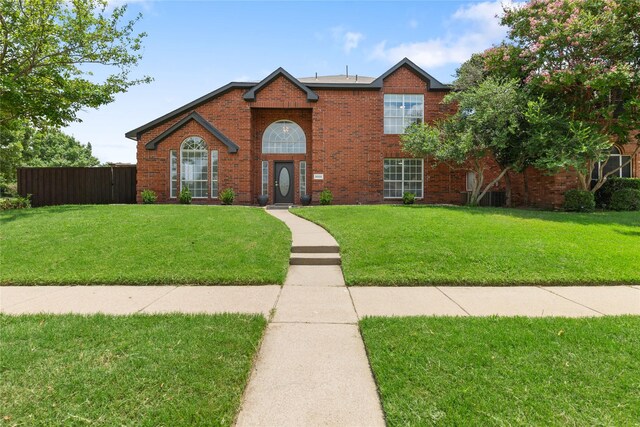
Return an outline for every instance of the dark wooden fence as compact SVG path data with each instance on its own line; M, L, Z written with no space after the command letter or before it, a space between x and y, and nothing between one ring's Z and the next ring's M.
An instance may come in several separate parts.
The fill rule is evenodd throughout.
M67 204L109 204L116 203L121 204L136 203L136 166L112 166L110 167L57 167L35 168L21 168L17 169L18 181L18 192L22 197L31 194L32 207Z

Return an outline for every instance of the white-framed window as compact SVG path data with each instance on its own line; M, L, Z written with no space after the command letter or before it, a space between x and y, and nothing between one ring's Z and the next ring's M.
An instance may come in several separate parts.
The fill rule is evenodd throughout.
M170 150L170 198L176 198L177 196L178 181L177 164L177 154L176 150Z
M180 151L180 163L181 189L188 188L193 198L206 198L208 195L208 154L207 145L202 138L196 137L189 137L183 141Z
M268 161L262 161L262 181L261 194L264 195L268 195L269 179L269 168Z
M383 177L384 181L383 197L388 199L401 198L405 192L413 193L418 198L423 198L423 159L413 159L391 158L389 159L384 159Z
M597 163L593 169L592 174L592 182L594 183L598 181L601 167L602 169L602 176L626 163L628 163L616 172L609 176L628 178L632 176L632 171L630 159L630 156L622 155L620 149L614 145L611 149L608 159L604 162Z
M466 174L466 191L469 192L473 191L474 188L476 184L476 173L472 171L468 171Z
M302 196L306 195L306 161L301 161L299 165L299 184L300 196Z
M298 124L288 120L279 120L269 125L263 134L262 145L262 153L267 154L306 154L306 137L304 132Z
M212 150L211 153L211 198L218 198L219 190L218 176L219 174L219 155L218 150Z
M420 94L384 94L384 134L403 134L408 126L414 123L422 123L424 120L424 95Z

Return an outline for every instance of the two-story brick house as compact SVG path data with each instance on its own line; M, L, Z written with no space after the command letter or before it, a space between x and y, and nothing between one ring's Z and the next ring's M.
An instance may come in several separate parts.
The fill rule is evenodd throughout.
M431 122L451 113L440 103L450 88L441 83L409 60L404 59L377 78L345 75L296 79L283 69L276 70L260 82L232 82L125 135L137 141L137 191L148 189L155 191L160 202L176 202L181 188L189 187L195 203L217 203L221 189L231 188L236 192L238 204L255 204L259 195L268 195L270 203L299 203L302 194L311 194L315 202L324 188L332 190L335 203L381 203L401 199L405 190L414 193L420 203L461 203L468 184L466 171L442 165L433 168L428 159L412 158L401 150L400 137L407 125L417 121ZM528 200L524 196L524 187L520 173L512 176L515 202L546 206L561 204L563 191L576 186L575 177L571 172L550 176L531 170L528 175ZM632 165L619 173L630 176L639 169L640 159L635 159ZM618 147L622 156L625 147Z

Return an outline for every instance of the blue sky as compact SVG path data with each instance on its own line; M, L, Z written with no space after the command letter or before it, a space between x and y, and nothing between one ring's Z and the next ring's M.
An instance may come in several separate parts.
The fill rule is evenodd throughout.
M258 81L280 66L297 77L334 74L343 74L348 64L350 73L375 77L406 56L444 83L450 82L455 69L474 52L481 51L501 41L506 33L494 16L502 10L500 1L428 1L396 2L366 1L340 2L281 1L277 2L166 1L139 0L131 2L112 0L113 4L128 3L130 16L142 11L143 17L136 28L149 34L144 43L144 57L134 74L154 77L153 83L132 88L128 92L117 96L114 102L101 108L82 111L79 115L82 123L74 123L64 130L84 143L91 142L95 155L103 162L135 162L135 142L125 138L123 134L231 81Z

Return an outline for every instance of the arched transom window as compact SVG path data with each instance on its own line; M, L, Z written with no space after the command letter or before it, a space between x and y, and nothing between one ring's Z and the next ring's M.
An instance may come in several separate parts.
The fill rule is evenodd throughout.
M180 151L180 163L181 189L188 188L193 198L206 198L208 195L208 152L207 145L203 139L199 137L190 137L183 141Z
M262 152L266 154L272 153L277 154L302 154L306 153L306 138L304 132L300 126L292 121L285 120L281 120L275 122L268 126L263 135L262 144Z

